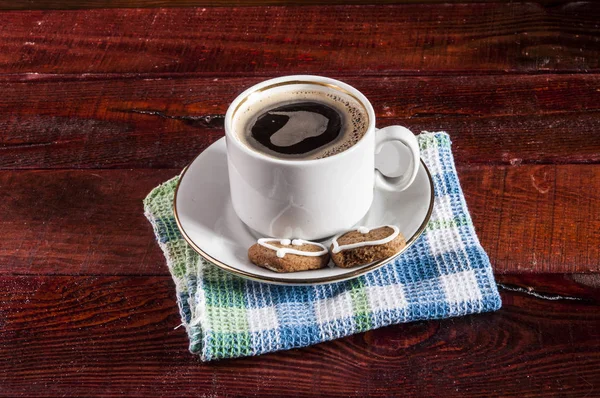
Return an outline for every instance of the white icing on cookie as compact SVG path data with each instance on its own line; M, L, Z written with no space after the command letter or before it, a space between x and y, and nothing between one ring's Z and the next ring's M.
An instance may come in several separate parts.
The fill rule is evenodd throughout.
M391 225L386 225L379 227L373 229L385 227L393 228L393 233L385 238L373 241L358 242L340 246L338 242L339 238L349 232L345 232L334 237L332 241L333 248L332 251L334 253L338 253L344 250L357 248L367 246L373 246L382 245L390 242L396 238L399 234L399 228L395 226ZM363 234L370 232L369 228L364 227L360 227L355 230Z
M303 256L312 257L316 257L321 256L328 253L328 249L321 244L314 242L307 241L300 239L296 239L292 240L288 239L262 238L258 240L258 244L269 249L276 251L277 257L282 258L287 254L293 254ZM269 242L277 242L285 246L289 246L290 244L293 246L301 246L305 244L309 244L318 246L322 248L322 251L312 252L299 250L291 248L282 248L269 244Z

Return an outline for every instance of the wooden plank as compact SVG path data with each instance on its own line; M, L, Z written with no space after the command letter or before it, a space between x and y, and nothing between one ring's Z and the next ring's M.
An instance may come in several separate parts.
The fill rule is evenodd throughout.
M520 274L511 274L495 275L500 292L516 292L535 297L544 300L560 300L591 301L600 302L600 274L596 273L588 274Z
M225 76L235 74L268 76L297 73L333 74L352 73L383 75L393 73L421 74L425 73L583 71L599 70L600 64L600 48L598 44L600 9L599 3L574 1L546 7L536 3L515 3L429 4L413 4L394 6L339 6L208 8L139 9L107 9L76 11L46 11L4 12L0 14L0 73L165 73L194 73Z
M354 397L377 396L437 396L442 390L447 397L481 396L594 396L600 377L600 304L597 290L553 277L540 276L522 281L517 277L500 278L503 308L495 313L392 326L311 347L255 357L204 364L187 352L187 339L183 328L175 329L179 324L172 281L166 277L23 277L0 276L0 311L2 322L0 330L0 396L123 396L219 396L304 397L313 395ZM544 289L557 283L564 292L560 295Z
M441 4L447 3L447 0L329 0L205 0L86 0L82 1L70 0L37 0L33 2L17 2L9 0L0 0L0 10L58 10L65 9L72 10L102 8L145 8L166 7L170 8L177 7L231 7L264 6L295 6L318 5L368 5L426 3ZM512 0L461 0L460 3L489 2L508 2ZM533 3L550 4L555 4L555 0L532 0Z
M567 272L572 268L579 272L600 271L600 185L600 165L575 166L571 165L541 165L543 166L459 167L459 176L480 240L487 251L497 272Z
M223 117L228 105L240 91L262 80L258 78L178 78L144 79L119 76L109 79L96 76L38 76L18 75L0 81L0 131L0 169L25 168L182 168L210 144L223 135ZM505 164L530 163L600 163L600 75L555 75L408 77L340 77L364 92L374 105L380 126L403 124L417 132L445 130L451 134L457 161L461 163Z
M70 170L49 172L37 171L0 173L0 223L3 238L0 244L0 274L22 273L35 274L168 274L163 256L154 239L152 229L144 215L142 200L153 187L178 174L181 170L135 170L111 172L100 170L83 172Z
M153 186L177 174L179 170L58 170L54 171L0 171L0 209L3 238L0 244L0 274L119 275L166 275L167 271L164 259L156 243L149 224L143 215L142 200ZM476 229L497 273L525 272L530 273L550 272L555 273L596 272L600 271L600 165L546 165L540 166L497 167L493 166L459 167L459 174Z

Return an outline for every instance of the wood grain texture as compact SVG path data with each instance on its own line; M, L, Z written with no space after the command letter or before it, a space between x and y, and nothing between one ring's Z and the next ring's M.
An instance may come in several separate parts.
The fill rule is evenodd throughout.
M575 270L598 272L600 268L600 197L600 165L575 166L571 165L543 165L545 166L462 167L458 169L462 187L480 239L497 271L524 272L567 272L572 266Z
M13 273L45 274L166 274L165 260L153 237L152 228L144 216L142 200L153 187L178 174L181 170L132 170L119 172L93 171L86 172L70 171L31 171L23 173L0 173L0 207L2 235L0 242L0 274Z
M586 302L591 301L600 302L600 274L596 273L588 274L537 274L520 273L516 274L511 274L495 275L500 292L515 292L534 297L543 300L552 300L581 301Z
M442 73L489 72L596 71L600 66L599 26L600 6L597 2L568 2L545 6L535 3L412 4L395 6L336 6L278 7L137 9L104 9L100 10L4 12L0 14L0 73L193 73L213 75L255 75L268 76L293 73L338 74Z
M145 79L118 76L109 79L101 76L62 76L42 75L34 77L20 75L0 78L0 131L0 168L182 168L211 143L223 135L223 117L229 103L244 89L262 80L258 78L177 78ZM555 75L408 77L340 77L361 90L373 103L380 127L393 124L405 125L415 132L445 130L452 136L456 161L461 164L597 163L600 159L600 75Z
M164 259L156 243L150 226L143 215L142 200L154 186L178 173L178 169L163 170L102 170L0 171L0 209L3 238L0 242L0 274L119 275L166 275L167 271ZM598 272L600 268L600 172L600 165L546 165L542 166L497 167L493 166L459 167L459 174L473 220L482 244L487 251L496 273L527 272L533 273L550 272L555 273Z
M600 311L597 290L579 285L565 278L539 276L525 280L513 276L498 280L509 288L501 290L504 307L496 313L392 326L307 348L249 358L203 364L187 352L187 339L183 328L174 329L179 323L172 282L169 277L26 277L0 276L1 327L0 332L0 396L17 396L188 396L230 397L234 396L303 397L314 395L354 397L377 396L438 396L441 391L448 397L526 396L531 397L566 396L595 396L600 378ZM546 288L559 284L565 296L557 296Z
M0 10L38 10L49 9L54 10L67 9L72 10L102 8L144 8L167 7L237 7L260 6L290 6L323 5L370 5L424 3L448 3L448 0L330 0L84 0L80 1L74 0L48 0L22 1L0 0ZM512 0L461 0L460 3L501 2L508 2ZM530 0L534 3L557 5L557 0Z

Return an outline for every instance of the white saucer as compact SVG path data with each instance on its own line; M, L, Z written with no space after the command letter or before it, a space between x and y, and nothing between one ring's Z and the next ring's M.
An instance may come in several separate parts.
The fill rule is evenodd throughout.
M336 267L293 273L277 273L254 265L247 259L247 250L258 238L237 218L231 203L227 167L225 137L216 142L195 158L182 174L175 193L174 204L175 219L184 238L200 255L221 268L242 277L262 282L293 285L299 285L338 282L356 277L378 268L392 260L394 257L368 265L345 269ZM391 192L375 189L374 201L368 214L357 224L369 227L374 227L387 224L397 225L406 238L408 247L420 236L429 220L433 206L433 181L425 165L421 161L421 166L413 184L403 192ZM394 164L397 152L384 149L377 160L378 168L386 170L385 163ZM329 246L330 241L326 241L322 244Z

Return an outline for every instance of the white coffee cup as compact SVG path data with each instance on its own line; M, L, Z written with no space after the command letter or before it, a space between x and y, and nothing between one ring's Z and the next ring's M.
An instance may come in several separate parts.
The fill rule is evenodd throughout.
M375 129L375 115L372 105L363 94L351 86L340 81L324 77L305 75L295 75L268 80L251 87L239 95L228 108L225 119L227 155L232 205L238 217L249 227L264 237L295 238L316 240L328 237L351 228L364 217L371 205L375 186L388 190L403 191L414 181L419 167L419 147L415 136L406 128L399 126L391 126L381 129ZM368 116L368 127L362 139L344 151L325 158L306 160L293 160L270 157L251 149L242 142L232 127L236 111L255 93L263 93L267 90L278 90L280 97L286 90L297 89L304 86L308 89L318 87L336 90L353 97L363 106ZM387 177L375 168L375 158L384 144L391 141L399 141L408 148L410 155L409 167L400 177Z

